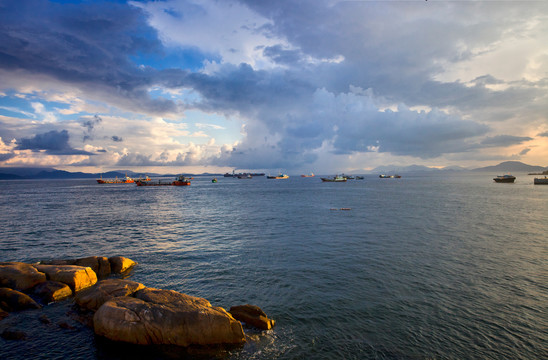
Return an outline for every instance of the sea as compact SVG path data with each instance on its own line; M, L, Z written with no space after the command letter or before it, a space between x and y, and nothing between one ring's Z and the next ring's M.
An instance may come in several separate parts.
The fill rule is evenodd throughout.
M48 305L42 309L15 313L0 322L0 333L5 329L24 331L26 339L17 341L0 338L0 359L474 359L548 359L548 186L532 184L534 176L519 173L514 184L494 183L492 173L460 172L405 174L399 179L380 179L377 174L341 183L322 182L319 177L303 178L298 175L276 180L259 177L244 179L204 176L196 176L189 187L138 187L133 184L97 184L94 179L0 181L0 261L36 262L42 260L121 255L139 262L127 278L150 287L173 290L208 299L214 306L257 305L277 323L269 332L245 328L248 342L240 347L185 348L140 346L112 342L94 335L93 330L78 320L72 299Z

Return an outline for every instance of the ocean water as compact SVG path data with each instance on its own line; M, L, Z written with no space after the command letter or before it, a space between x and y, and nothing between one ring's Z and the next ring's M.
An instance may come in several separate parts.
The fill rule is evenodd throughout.
M71 299L39 310L13 314L0 323L0 332L7 327L27 332L27 340L11 341L0 338L0 359L172 359L548 359L548 186L533 185L533 177L518 173L515 184L497 184L492 181L494 174L462 173L409 175L399 179L380 179L373 175L343 183L322 183L319 178L290 177L286 180L218 178L218 183L211 183L211 177L197 177L189 187L138 187L134 185L98 185L93 180L39 181L0 181L0 261L32 262L51 259L122 255L139 262L129 278L151 287L175 290L208 299L213 305L225 307L248 303L258 305L277 322L274 330L263 332L246 329L250 339L244 347L203 349L155 348L116 344L94 336L93 331L75 320ZM50 322L40 321L40 315L46 315Z

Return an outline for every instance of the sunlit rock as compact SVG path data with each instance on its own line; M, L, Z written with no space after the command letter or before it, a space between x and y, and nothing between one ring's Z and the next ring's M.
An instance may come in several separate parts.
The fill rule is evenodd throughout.
M190 296L172 291L146 288L135 293L134 297L120 297L112 299L103 304L94 315L94 328L96 334L115 341L122 341L137 344L169 344L181 346L223 344L241 344L245 342L245 337L241 324L222 308L218 307L212 307L207 300Z
M90 256L92 257L88 257L75 260L75 265L80 266L86 267L90 267L96 274L98 278L104 278L111 274L111 267L109 259L106 257Z
M48 303L56 301L59 301L71 296L73 294L72 291L68 285L60 282L48 280L37 285L33 288L33 293L40 298L43 303Z
M115 297L125 296L129 296L137 291L146 288L143 284L128 280L116 279L107 279L97 282L95 285L80 292L75 296L75 301L80 307L91 310L96 310L107 301Z
M118 274L126 272L128 270L137 264L137 263L132 260L131 259L120 256L115 256L113 257L109 257L108 259L110 263L112 273Z
M264 330L269 330L274 326L275 322L274 320L268 318L266 314L258 306L246 304L244 305L234 306L230 308L230 312L234 318L256 328Z
M30 289L39 283L46 281L46 276L44 273L40 272L33 266L29 264L18 262L0 262L0 287L8 287L16 290L23 291Z
M38 270L45 273L48 280L57 281L66 284L75 292L77 292L93 285L97 282L97 277L95 273L91 268L72 265L34 265Z

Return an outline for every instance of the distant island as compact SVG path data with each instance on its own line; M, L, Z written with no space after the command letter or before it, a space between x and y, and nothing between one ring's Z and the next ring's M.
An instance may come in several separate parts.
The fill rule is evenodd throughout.
M95 179L101 176L104 178L121 178L127 176L136 178L147 175L150 177L173 177L179 174L159 174L147 172L138 173L128 170L118 170L100 173L69 172L52 168L41 168L5 167L0 169L0 180L46 179ZM421 165L410 165L406 166L390 165L380 166L369 171L357 170L350 171L353 173L369 173L373 174L394 173L413 173L436 172L457 172L464 171L485 172L500 173L525 172L531 175L548 175L548 167L536 166L530 165L517 161L506 161L493 166L471 169L456 166L440 168L433 168ZM187 173L188 176L222 176L222 174L213 173L191 174Z

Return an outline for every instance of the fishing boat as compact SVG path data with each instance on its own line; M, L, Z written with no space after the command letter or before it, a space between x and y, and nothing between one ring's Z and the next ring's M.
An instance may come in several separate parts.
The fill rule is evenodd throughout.
M305 178L308 177L313 177L316 175L312 173L311 173L307 175L304 174L300 176L303 177Z
M343 176L339 175L337 175L331 178L321 178L322 182L346 182L347 180L347 178Z
M509 174L505 174L507 175L500 175L492 179L496 182L499 183L514 183L516 177Z
M279 173L278 175L274 176L269 175L268 174L267 179L287 179L290 177L286 174Z
M381 178L401 178L401 176L396 174L394 175L388 175L382 174L378 176Z
M123 179L118 179L118 177L115 177L115 179L103 179L101 174L101 176L100 179L96 179L97 183L102 184L118 184L133 183L136 181L126 175Z
M152 181L144 182L146 181L140 182L142 181L136 181L136 185L139 186L186 186L191 185L191 180L183 175L179 175L174 181L166 181L158 180L158 182Z
M536 185L540 185L545 184L543 185L548 185L548 177L545 176L544 178L534 178L534 184Z

